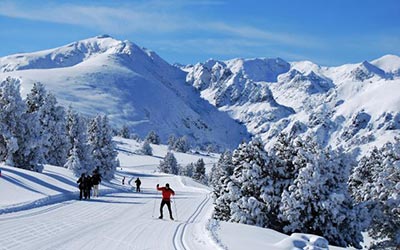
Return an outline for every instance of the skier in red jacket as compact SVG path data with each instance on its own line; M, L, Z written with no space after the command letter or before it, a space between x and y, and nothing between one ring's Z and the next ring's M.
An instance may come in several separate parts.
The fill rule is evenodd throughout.
M171 201L170 199L171 195L175 195L175 193L170 187L168 183L164 186L166 187L159 187L159 184L157 184L157 189L158 191L162 191L162 201L160 207L160 214L159 218L162 219L163 217L163 208L166 203L167 206L169 211L170 217L171 220L175 220L174 219L172 215L171 205Z

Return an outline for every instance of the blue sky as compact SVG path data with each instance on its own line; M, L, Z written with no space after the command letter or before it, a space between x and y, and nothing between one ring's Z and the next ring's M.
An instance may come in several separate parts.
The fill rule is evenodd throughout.
M396 0L278 0L214 0L196 0L112 1L14 1L0 0L0 56L23 52L29 52L61 46L74 41L102 34L108 34L119 40L129 40L141 46L153 50L170 63L194 63L212 58L224 60L239 57L245 58L254 57L280 57L288 61L308 60L324 65L335 65L372 60L387 54L400 55L400 1Z

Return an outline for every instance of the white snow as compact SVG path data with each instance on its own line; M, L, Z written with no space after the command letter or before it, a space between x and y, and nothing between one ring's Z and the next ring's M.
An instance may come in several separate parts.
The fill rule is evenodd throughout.
M364 110L376 119L384 112L397 112L400 105L400 97L394 93L400 93L400 80L386 81L383 80L372 83L374 84L366 83L370 86L359 86L364 84L357 85L349 83L338 89L338 94L348 99L348 101L344 103L337 108L336 116L343 115L348 116L359 110ZM392 93L394 94L387 94Z
M251 59L234 59L226 61L210 60L185 69L188 73L186 81L200 91L200 96L222 111L226 112L233 118L245 124L249 132L261 137L268 148L279 133L284 132L294 135L304 136L308 135L316 139L320 144L335 147L341 146L350 151L360 146L363 153L394 139L394 135L399 133L400 67L400 57L393 55L387 55L373 61L350 64L333 67L321 66L309 61L303 61L287 63L280 58L272 59L259 58ZM358 126L353 119L360 111L371 117L366 123L366 128L360 129L353 129L351 125ZM267 95L259 93L272 93Z
M180 137L186 135L190 143L205 146L209 144L233 149L245 138L249 137L245 126L239 124L224 113L217 110L194 91L193 87L186 84L185 79L185 72L169 64L153 52L127 41L120 41L107 36L101 36L78 41L58 48L31 53L12 55L0 58L0 82L8 77L13 77L21 80L21 92L23 98L31 91L34 82L42 82L48 91L54 94L61 105L65 107L71 106L76 110L86 115L107 114L115 127L129 126L132 132L137 134L143 138L152 130L156 131L164 143L171 134Z
M167 147L162 145L152 145L155 156L150 157L137 154L141 144L131 140L115 138L119 149L119 158L121 166L111 183L100 183L101 195L90 200L79 201L75 177L66 169L59 167L46 165L43 173L36 173L3 165L0 180L0 249L139 249L197 249L201 250L210 249L253 249L275 249L279 250L300 249L326 249L326 242L323 238L311 235L301 234L285 235L272 230L245 225L210 220L213 207L210 188L197 183L189 178L158 173L154 171L160 160L167 152ZM154 189L157 183L163 185L168 182L176 192L172 205L175 221L157 219L161 194ZM178 163L183 164L202 158L209 166L218 160L218 155L181 154L175 153ZM137 177L142 178L142 193L136 193L133 186ZM125 185L120 184L123 176L127 177ZM329 249L341 249L333 246ZM163 213L167 213L166 207Z
M133 132L143 137L151 130L157 131L164 143L171 134L189 137L189 142L205 147L211 145L223 149L233 149L244 139L249 139L249 133L260 136L268 146L280 132L290 133L294 123L302 122L304 128L299 135L310 135L319 139L321 144L336 147L340 145L347 149L353 149L358 146L367 149L385 142L382 138L392 140L392 133L400 128L399 92L400 72L400 57L396 55L387 55L375 60L332 67L321 66L309 61L287 62L279 58L256 58L246 59L238 58L225 61L211 60L180 68L168 64L154 52L127 41L120 41L108 36L98 36L69 44L58 48L31 53L12 55L0 58L0 80L10 76L21 79L23 97L30 91L34 82L41 81L63 106L70 106L86 115L107 114L115 127L129 126ZM354 116L361 111L371 116L367 128L348 133Z
M376 66L382 69L386 72L396 73L395 72L397 71L398 73L400 70L400 57L396 55L386 55L382 57L372 61L371 63Z

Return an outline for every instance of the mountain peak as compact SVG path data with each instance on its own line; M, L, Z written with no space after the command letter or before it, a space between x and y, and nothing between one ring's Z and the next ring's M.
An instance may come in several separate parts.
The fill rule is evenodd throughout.
M390 54L383 56L375 60L371 61L371 64L375 65L375 66L380 68L386 72L389 73L395 73L400 74L400 57L396 55Z
M146 58L151 58L150 60L160 61L155 53L140 47L129 41L124 41L118 40L108 35L101 35L77 41L68 44L57 48L40 51L31 53L27 53L8 56L0 59L0 72L8 72L17 70L36 69L45 69L56 68L71 67L95 57L102 55L106 57L110 55L121 55L125 54L130 56L135 55L141 58L140 60Z
M375 75L379 76L383 78L385 78L385 72L383 70L367 61L363 61L359 66L358 69L359 69L364 72L364 73L369 74L372 76Z
M289 71L290 67L289 63L280 58L257 58L243 59L235 59L227 61L226 63L232 72L236 73L241 72L245 76L257 82L261 81L270 82L276 82L278 75Z

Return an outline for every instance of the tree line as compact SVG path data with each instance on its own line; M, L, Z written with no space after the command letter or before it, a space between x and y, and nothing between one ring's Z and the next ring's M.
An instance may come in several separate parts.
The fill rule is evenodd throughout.
M41 172L44 164L48 164L65 167L73 171L74 175L79 176L83 173L91 173L96 168L105 180L111 179L114 175L115 170L119 165L114 143L112 139L112 130L106 115L98 115L90 120L69 107L67 111L61 106L57 104L57 100L54 94L47 92L44 85L38 82L33 85L25 100L21 97L19 80L12 78L8 78L0 83L0 160L11 166Z
M397 137L394 143L387 143L380 149L375 149L369 154L357 161L356 154L342 149L323 148L310 138L303 139L281 134L268 153L259 139L254 139L248 143L242 143L236 150L223 153L211 172L209 181L214 189L214 219L235 222L269 228L286 233L298 232L315 234L325 237L331 244L344 247L350 246L361 248L362 237L361 232L367 231L376 239L371 248L380 249L396 249L400 244L400 141Z

